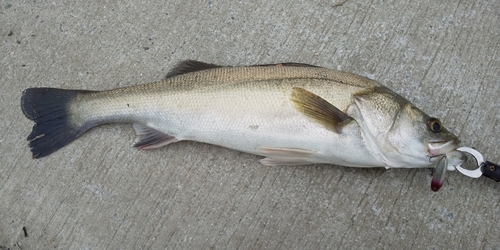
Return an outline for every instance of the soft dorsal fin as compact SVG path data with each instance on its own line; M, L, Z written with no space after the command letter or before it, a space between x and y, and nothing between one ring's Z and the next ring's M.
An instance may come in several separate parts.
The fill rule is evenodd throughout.
M184 60L186 61L182 61L173 68L165 77L165 79L179 75L204 70L224 67L224 66L213 64L206 63L198 61L192 60Z
M134 122L133 126L135 130L138 137L134 146L141 149L151 149L160 147L178 141L175 137L168 135L162 132L148 126Z
M256 66L283 66L300 67L311 67L320 68L319 66L308 64L302 63L286 62L284 63L269 64L255 65Z
M349 116L345 114L340 110L336 107L327 101L313 93L306 90L298 87L294 87L292 92L291 99L293 105L297 110L329 130L340 134L343 126L349 123L353 119Z

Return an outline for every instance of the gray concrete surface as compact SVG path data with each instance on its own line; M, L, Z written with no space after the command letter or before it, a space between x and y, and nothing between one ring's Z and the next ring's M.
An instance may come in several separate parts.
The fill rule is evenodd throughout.
M0 145L0 249L348 249L498 249L500 245L500 184L488 179L471 179L456 172L450 173L442 190L434 194L430 189L432 169L357 169L326 165L287 167L265 167L258 163L259 157L201 143L183 142L155 150L139 151L131 147L135 136L132 127L126 124L105 125L92 130L73 143L47 158L33 161L26 140L33 124L22 115L19 104L21 93L25 88L40 86L99 90L150 82L162 78L173 65L184 59L194 59L226 65L244 65L295 61L350 71L378 80L409 99L428 113L441 118L446 126L459 135L464 145L475 146L489 159L498 163L500 159L499 111L500 83L500 4L499 0L479 1L349 1L337 6L335 1L134 1L22 1L3 0L0 7L1 62L0 75L1 100Z

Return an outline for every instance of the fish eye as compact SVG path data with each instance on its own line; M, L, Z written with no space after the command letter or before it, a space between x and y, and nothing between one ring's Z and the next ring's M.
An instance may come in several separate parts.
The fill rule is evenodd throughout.
M428 124L431 131L435 133L441 132L442 128L443 128L441 123L438 119L434 118L430 118L428 121Z

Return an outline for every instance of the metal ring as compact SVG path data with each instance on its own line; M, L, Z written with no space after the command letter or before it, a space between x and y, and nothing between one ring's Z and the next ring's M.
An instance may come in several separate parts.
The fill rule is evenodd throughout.
M472 148L466 147L461 147L456 149L459 151L466 152L470 154L475 158L477 162L478 168L474 170L470 170L462 168L460 165L454 167L459 171L459 172L469 177L474 178L478 178L482 176L481 166L484 162L484 159L482 155L476 150Z

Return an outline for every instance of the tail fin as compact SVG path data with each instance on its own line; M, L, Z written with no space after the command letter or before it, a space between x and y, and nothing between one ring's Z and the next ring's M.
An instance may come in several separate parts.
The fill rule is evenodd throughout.
M80 93L88 92L88 91L56 89L52 88L29 88L23 92L21 100L21 107L25 116L36 123L33 127L32 131L26 140L30 141L29 145L34 158L42 158L56 151L73 141L92 126L74 126L69 119L68 106L75 97Z

